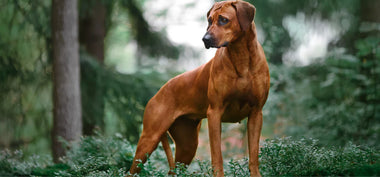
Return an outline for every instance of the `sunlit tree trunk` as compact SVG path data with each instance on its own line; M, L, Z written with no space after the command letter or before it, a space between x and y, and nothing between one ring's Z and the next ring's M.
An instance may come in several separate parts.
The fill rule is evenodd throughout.
M78 17L77 0L52 0L52 28L53 50L53 88L54 116L52 136L52 144L53 158L55 162L59 162L59 157L65 156L65 150L59 140L60 137L69 142L78 140L82 133L81 108L81 102L79 82L79 60L78 37Z
M80 19L80 44L83 46L87 53L99 62L99 64L104 64L104 40L106 33L106 11L107 9L104 3L100 0L94 0L92 1L82 1L82 3L85 3L87 9L82 8L84 15ZM98 128L103 131L104 127L104 93L100 77L101 77L100 73L97 71L90 73L83 73L84 72L92 72L87 70L83 70L82 72L82 76L87 76L91 74L91 78L82 78L83 84L86 84L86 87L82 87L82 103L83 113L83 132L85 135L89 135L93 134L95 129Z

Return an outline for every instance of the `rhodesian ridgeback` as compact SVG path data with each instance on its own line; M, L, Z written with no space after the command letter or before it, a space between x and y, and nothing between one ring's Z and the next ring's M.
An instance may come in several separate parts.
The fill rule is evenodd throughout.
M262 109L267 99L270 85L270 79L268 65L262 48L257 39L256 27L253 21L255 14L255 6L243 1L226 1L215 3L207 14L208 23L207 32L202 39L207 49L211 47L218 48L213 59L194 70L186 72L173 78L166 83L148 103L145 110L143 121L143 130L137 146L136 153L130 170L131 174L138 173L140 169L137 164L147 161L147 156L153 152L161 140L167 156L170 168L174 169L175 165L168 141L167 132L175 143L175 162L190 164L196 152L198 144L198 135L202 119L207 117L212 165L214 172L214 176L224 176L221 146L221 122L239 122L248 116L248 122L249 168L251 176L260 176L258 159L259 149L259 141L262 125Z

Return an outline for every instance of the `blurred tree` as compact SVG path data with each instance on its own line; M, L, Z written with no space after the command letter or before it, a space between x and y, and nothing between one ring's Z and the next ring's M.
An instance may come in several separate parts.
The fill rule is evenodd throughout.
M171 43L163 33L152 31L144 16L139 4L132 0L109 1L97 0L86 1L82 0L80 3L80 43L83 47L85 52L98 61L102 65L104 62L104 39L108 31L112 24L111 19L112 14L115 5L121 5L128 14L130 26L138 45L137 58L138 67L142 67L142 60L143 56L155 57L164 56L176 59L179 55L179 49L171 44ZM82 85L83 126L84 135L91 135L96 127L104 131L105 88L106 86L101 79L101 73L97 70L92 70L88 67L82 66L83 70L81 71ZM86 62L82 62L82 64L86 64Z
M178 59L180 52L180 48L174 46L171 42L166 36L163 32L159 32L153 31L144 17L143 12L136 2L135 0L121 0L121 4L128 12L130 22L133 28L131 33L137 42L138 46L138 54L137 59L138 67L141 67L143 62L142 60L144 55L150 56L152 57L165 56L169 58Z
M52 85L51 78L53 61L52 56L51 13L52 9L51 1L41 0L28 0L22 1L0 0L0 99L0 133L6 136L0 140L0 147L17 148L24 145L28 145L28 151L46 151L51 139L52 111ZM104 37L109 29L113 28L114 19L110 17L118 17L128 12L129 16L124 19L126 25L135 16L146 22L141 10L137 11L140 15L130 14L125 7L120 5L125 0L94 0L88 1L82 0L79 5L80 21L81 67L82 110L84 118L90 118L83 131L91 133L94 127L102 128L106 116L109 133L122 132L133 142L137 139L143 107L151 96L161 85L162 76L139 76L142 74L120 74L105 66L92 63L89 59L96 61L104 57ZM150 36L154 37L150 39L160 44L159 40L164 39L170 50L178 51L168 40L163 33L156 32L150 29L149 24L145 24L145 32L154 34L146 34L142 40L148 40ZM145 45L151 51L142 55L150 56L171 55L158 49L151 48L151 46ZM127 25L127 34L122 35L126 43L132 40L138 40L134 36L129 37L128 31L135 31L136 25ZM105 20L100 20L99 13L105 6ZM133 1L132 7L140 8L140 4ZM116 12L114 7L121 7ZM143 53L146 50L138 50ZM169 78L165 74L164 79Z
M324 19L330 19L334 16L337 16L338 13L349 14L341 17L341 20L337 20L338 23L342 23L343 19L353 24L350 27L354 29L349 29L349 33L345 34L341 40L348 38L352 38L355 32L355 22L357 21L356 15L358 15L359 5L360 0L347 0L343 1L339 0L319 1L313 0L304 0L300 1L296 0L246 0L255 5L257 8L255 20L257 24L255 24L265 32L265 39L263 43L263 47L270 62L274 64L282 64L282 57L285 52L291 49L292 40L288 32L283 25L283 19L287 16L293 16L299 13L305 13L306 16L320 15ZM346 44L346 42L342 42L338 44ZM340 24L338 25L342 26L344 25Z
M362 22L373 23L380 23L380 11L378 10L380 7L380 1L366 0L362 0L360 1L361 9L361 20ZM373 28L365 31L363 32L375 32L377 28Z
M40 0L25 0L21 1L5 0L0 0L0 125L0 134L5 135L0 140L0 148L16 148L25 147L26 153L35 152L45 152L50 151L49 145L52 139L53 109L52 68L53 64L52 55L52 36L51 29L52 1ZM112 134L120 131L132 142L137 142L143 109L146 103L162 84L162 80L167 80L171 74L163 75L154 72L148 75L138 74L121 74L97 62L97 56L104 55L104 37L109 29L116 28L113 24L116 17L123 16L128 12L129 16L125 20L127 31L121 38L127 42L138 39L134 36L129 37L129 31L135 31L136 25L128 25L134 16L138 16L140 20L146 21L142 14L143 10L138 11L140 15L131 15L126 7L119 5L125 0L81 0L79 9L80 41L81 46L80 53L82 101L83 105L82 114L84 119L88 117L89 128L83 128L84 132L92 133L95 126L105 130L105 134ZM151 30L146 22L147 33L154 33L154 35L148 34L141 40L147 40L148 37L153 36L152 40L156 42L163 39L170 50L178 51L162 33ZM141 55L152 56L171 55L158 49L151 48L147 45L151 53L141 50L137 52L146 52ZM105 21L101 20L97 13L104 7L93 7L96 6L105 6ZM141 4L133 1L135 7L139 9ZM105 34L98 32L98 28L105 29ZM118 11L113 10L117 7Z
M21 146L29 145L29 149L39 148L35 146L30 146L30 144L36 144L48 146L47 140L50 136L50 127L52 121L51 76L51 60L47 60L51 57L50 46L50 11L51 1L37 0L32 3L29 1L22 1L0 0L0 82L0 134L4 135L0 142L0 147L11 148L18 148Z
M358 101L362 102L365 107L365 112L361 121L359 125L360 129L360 134L362 138L366 139L370 138L372 133L370 132L372 123L375 122L379 115L376 115L378 111L380 103L380 99L378 96L378 89L380 85L377 81L379 75L376 71L378 68L380 63L377 55L379 51L377 51L380 46L380 36L378 28L376 26L380 26L380 1L366 0L361 0L360 3L360 25L358 25L358 29L359 33L357 37L363 40L357 40L356 45L357 49L357 53L360 60L360 72L366 79L370 80L374 80L376 82L359 82L361 90Z
M85 1L81 0L80 3L80 16L79 31L80 29L79 38L80 44L83 45L84 49L100 63L102 64L104 61L104 39L106 35L106 22L107 8L102 0L97 0Z
M313 137L321 140L322 144L331 144L342 145L352 141L358 144L367 144L379 148L378 143L380 132L380 95L379 91L380 84L379 80L380 76L380 34L378 30L380 1L362 0L332 1L303 1L285 0L275 1L253 1L258 9L256 19L259 26L263 28L267 35L272 35L276 38L266 36L264 44L269 60L273 63L282 63L272 61L275 56L272 52L276 52L280 54L289 49L289 45L281 44L275 41L282 38L281 33L275 33L283 30L282 21L284 16L303 12L306 16L319 15L324 19L328 20L348 29L342 29L342 37L335 43L331 43L328 55L319 63L315 63L305 67L271 66L271 93L266 106L266 122L274 121L274 130L279 137L285 134L297 137ZM271 49L282 50L283 51L275 51ZM285 30L283 35L288 35ZM277 43L280 48L276 47Z
M344 44L339 44L339 47L343 46L347 46L348 50L344 51L338 48L331 48L329 53L323 63L315 63L309 66L301 67L283 67L285 66L272 67L271 77L272 85L271 99L268 103L267 108L270 112L268 117L276 119L275 128L278 132L278 135L286 134L298 137L308 136L320 139L322 144L330 144L343 145L351 141L360 144L366 144L380 149L378 142L380 133L380 95L379 91L380 85L380 34L377 27L380 23L380 17L379 10L380 1L363 1L357 1L355 14L358 20L352 28L352 31L347 31L351 34L343 37L343 41L353 39Z
M53 158L55 162L59 162L59 157L65 156L65 149L59 139L60 137L69 142L78 140L82 134L81 104L80 93L79 72L80 68L79 63L78 24L78 17L77 0L67 0L63 1L59 0L52 0L52 23L53 67L53 86L54 118L52 136Z
M369 30L373 24L360 25L372 11L374 17L379 17L375 10L359 8L365 5L373 9L378 9L378 1L340 0L319 1L311 0L298 1L294 0L256 0L252 2L257 8L256 21L258 27L263 29L265 34L264 47L269 61L277 65L271 65L272 89L267 106L265 123L272 121L278 129L279 134L284 133L295 136L310 136L338 144L345 144L349 139L361 144L360 139L365 143L375 140L379 131L379 116L380 94L377 90L380 86L378 81L380 77L378 30ZM140 66L144 63L144 57L158 58L162 56L175 58L182 49L172 45L162 31L154 31L144 17L142 7L144 1L126 0L80 0L79 22L82 111L84 121L83 132L90 135L97 126L107 134L121 132L132 142L137 141L144 106L151 96L157 91L164 81L171 77L173 73L161 74L153 72L149 74L121 74L103 64L104 58L104 37L110 29L115 29L115 17L123 20L122 25L126 26L125 34L115 36L126 41L136 41ZM22 145L29 145L28 149L46 151L49 142L40 140L49 138L52 121L52 45L52 38L50 25L51 1L41 0L0 0L0 134L5 135L0 140L0 147L17 148ZM341 27L348 21L350 27L337 42L330 45L330 54L324 62L302 67L281 66L283 53L290 49L292 40L282 23L284 17L298 14L303 13L307 16L319 15L326 20L331 20L337 16L343 20L334 20ZM336 46L346 49L344 53L334 54Z
M104 62L104 39L107 31L106 18L110 16L107 8L105 2L101 0L96 0L86 1L80 0L80 12L79 35L79 42L87 53L102 65ZM96 127L103 131L104 128L104 91L102 83L99 82L99 72L93 72L89 74L95 79L87 79L83 77L87 74L88 70L82 69L81 74L82 82L81 86L83 115L83 131L84 135L89 135L93 134Z

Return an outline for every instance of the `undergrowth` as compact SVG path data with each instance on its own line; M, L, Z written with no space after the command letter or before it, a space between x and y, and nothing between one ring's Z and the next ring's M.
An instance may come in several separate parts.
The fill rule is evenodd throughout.
M376 150L363 146L358 146L351 143L343 148L331 147L319 147L317 141L313 139L305 139L297 140L290 138L284 138L280 139L272 139L264 141L260 150L260 171L263 176L380 176L380 152ZM21 151L14 151L4 150L0 152L0 176L124 176L130 168L133 157L135 146L131 144L119 135L111 137L105 137L99 135L82 138L78 143L70 144L67 154L59 164L53 164L50 155L26 157ZM165 154L161 148L158 148L144 165L141 165L142 171L138 176L167 176L168 170L166 158ZM178 176L212 176L211 162L206 160L204 161L196 160L188 167L178 163L174 171ZM225 160L225 176L249 176L248 163L248 158L241 159L229 159Z

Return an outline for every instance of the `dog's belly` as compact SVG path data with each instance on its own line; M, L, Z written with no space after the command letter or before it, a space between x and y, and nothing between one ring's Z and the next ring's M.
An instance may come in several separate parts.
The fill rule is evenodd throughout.
M239 122L248 116L252 108L248 103L249 102L243 103L243 104L237 101L230 104L227 107L221 119L222 122L227 122L234 123Z

